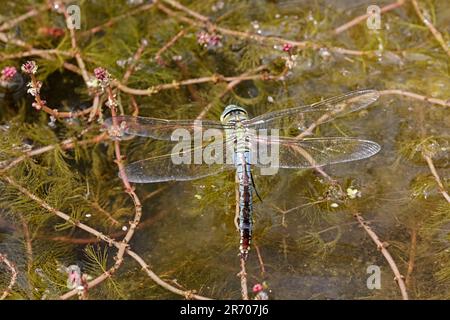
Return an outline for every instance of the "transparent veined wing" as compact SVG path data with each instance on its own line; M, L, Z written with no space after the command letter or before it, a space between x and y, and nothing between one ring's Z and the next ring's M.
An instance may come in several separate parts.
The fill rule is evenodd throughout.
M170 120L154 118L123 115L106 119L103 126L110 132L110 135L115 137L120 140L125 140L133 136L152 137L150 138L161 140L170 140L173 132L178 129L190 134L192 136L197 133L202 133L208 129L212 129L224 131L226 129L232 129L232 126L223 125L223 124L217 121L207 120ZM113 127L115 123L118 127ZM182 133L182 131L177 132Z
M253 136L249 139L254 149L257 147L258 155L255 150L252 163L258 167L293 168L310 168L359 160L367 158L372 156L379 152L381 148L376 142L354 138L341 137L308 138L300 139L281 137L259 137Z
M351 92L335 97L330 98L310 105L303 106L271 112L258 116L244 122L245 126L252 129L282 129L295 128L302 131L311 130L311 125L315 126L332 120L347 114L364 108L377 100L379 96L378 90L360 90Z
M125 167L125 172L130 182L137 183L151 183L173 181L186 181L198 179L217 174L226 170L230 170L235 169L232 160L227 160L227 147L230 151L231 145L228 141L222 142L215 142L194 148L186 147L187 148L175 147L170 154L161 155L134 162Z

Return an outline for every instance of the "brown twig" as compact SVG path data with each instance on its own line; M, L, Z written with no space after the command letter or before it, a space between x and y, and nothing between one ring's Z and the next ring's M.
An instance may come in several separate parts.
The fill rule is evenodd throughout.
M182 6L182 10L198 20L194 20L185 16L181 15L165 6L160 3L157 3L157 7L162 11L178 20L200 28L207 28L211 30L217 31L222 34L240 38L250 39L255 41L273 44L289 44L299 49L303 49L310 48L315 50L319 50L326 47L311 41L296 41L274 36L264 36L252 33L233 30L215 25L216 24L211 23L207 17L200 15L176 2L172 0L163 0L163 1L172 5L176 3L179 10ZM361 56L366 55L373 55L373 51L365 51L355 50L337 47L330 47L329 49L334 52L342 54Z
M161 0L164 2L180 10L185 12L191 16L202 22L206 23L209 22L209 18L196 12L192 10L191 10L185 6L184 6L180 3L176 1L170 0Z
M249 300L247 282L246 263L245 258L244 260L241 256L240 261L240 267L241 269L239 273L238 272L238 277L240 277L241 291L241 295L243 300Z
M131 63L128 67L122 79L122 84L126 84L133 73L137 64L141 57L145 49L148 44L147 40L143 39L140 44L140 45L134 55Z
M180 31L163 46L163 47L158 50L155 56L155 62L156 60L159 64L162 60L161 59L161 55L172 46L182 37L186 34L187 30L188 29L183 29Z
M447 54L450 58L450 48L448 44L445 41L442 35L427 17L425 17L417 1L415 0L411 0L416 13L419 18L426 26L443 49Z
M0 174L5 172L14 167L23 161L28 158L48 152L55 149L55 148L59 147L65 150L71 149L78 145L83 146L81 145L94 144L100 142L109 138L105 132L93 138L80 141L78 141L74 138L70 138L65 140L59 144L56 144L43 147L26 152L25 154L14 159L9 161L5 161L6 165L0 168Z
M70 28L71 22L71 18L64 6L62 6L62 10L66 20L66 24L69 30L71 41L72 50L74 51L75 58L77 62L79 68L81 72L81 75L88 89L89 89L89 85L88 84L90 80L90 77L86 69L86 67L82 57L81 56L81 52L77 44L77 42L75 32L75 28L71 27Z
M74 221L70 216L52 207L42 199L35 195L15 181L14 179L8 176L3 176L2 179L35 202L40 206L55 215L67 222L97 237L111 246L118 248L119 250L124 247L124 242L118 242L89 226L78 221ZM124 251L135 260L139 263L153 281L154 281L159 285L172 292L179 295L186 296L196 299L210 299L199 295L194 294L190 291L183 291L176 288L163 281L152 271L141 257L126 246ZM117 269L117 260L115 265L102 275L88 283L88 288L92 288L111 276ZM77 294L78 290L74 289L61 296L60 299L67 299Z
M97 243L102 240L96 237L84 238L76 238L64 236L55 236L53 237L45 237L45 239L52 241L60 242L69 243L80 245L85 245L90 244ZM163 217L165 213L164 211L160 211L155 215L142 222L138 225L137 229L142 229L151 225L158 221ZM118 231L108 235L110 238L114 239L125 236L126 232L124 231Z
M403 277L400 273L398 268L395 262L389 252L386 248L387 244L381 241L377 235L362 217L357 211L354 216L370 237L376 245L383 255L388 263L395 276L394 280L395 280L399 287L403 298L403 300L408 300L408 295Z
M398 95L406 97L411 98L425 102L429 102L430 103L449 107L450 105L450 99L445 101L445 100L433 98L422 95L407 91L396 89L388 89L386 90L381 90L377 92L381 95Z
M411 289L411 284L413 269L414 271L416 253L417 245L417 231L416 227L414 227L411 232L411 238L409 254L409 258L407 272L405 279L405 284L407 288Z
M58 58L54 56L59 54L68 56L73 57L74 55L73 53L68 51L54 50L43 50L34 48L30 45L19 39L12 38L4 33L0 33L0 41L9 44L13 44L21 47L26 49L29 53L40 57L50 61L54 61ZM83 75L80 69L75 65L68 62L63 62L62 66L66 69L79 75ZM20 56L20 53L17 54ZM16 56L11 56L14 57Z
M22 225L22 229L23 235L25 242L25 246L27 254L27 259L28 271L32 270L31 269L33 259L33 255L32 240L29 229L28 224L24 217L21 213L18 213Z
M116 139L114 142L115 157L116 157L115 161L118 167L119 171L120 177L124 186L125 191L132 199L134 205L135 211L134 219L130 223L130 227L128 231L122 240L121 245L115 258L116 260L116 265L120 266L123 260L123 257L128 246L129 242L133 236L136 228L140 221L142 214L142 205L139 198L128 180L122 158L120 146L120 142ZM106 86L106 90L108 97L108 107L110 108L114 126L119 127L119 124L116 117L116 107L117 103L112 89L110 85Z
M265 269L265 268L261 253L258 245L254 242L253 245L254 249L255 248L257 255L261 271L261 276L264 277L266 272Z
M15 18L11 19L8 20L1 25L0 26L0 32L2 32L12 28L22 22L30 18L38 15L45 11L47 11L50 7L48 3L46 3L39 8L35 8L30 10L23 14Z
M8 260L6 255L0 253L0 263L5 263L5 264L9 269L11 273L10 283L9 284L7 288L5 289L0 297L0 300L4 300L10 293L12 289L16 282L18 273L16 267L13 263Z
M39 110L41 109L48 114L56 118L75 118L89 114L91 112L91 108L88 108L80 111L74 112L61 112L57 110L59 109L53 108L52 108L46 105L45 101L42 100L39 90L36 90L36 92L34 96L37 107ZM40 82L37 79L34 74L31 74L30 77L34 88L38 87Z
M450 197L444 186L440 177L435 167L432 159L429 155L425 154L423 154L424 159L425 159L430 170L438 186L439 191L443 196L448 203L450 203Z
M2 61L5 60L19 59L21 58L33 56L44 56L48 57L50 55L60 55L68 57L72 57L75 55L71 52L57 49L33 49L35 48L28 50L11 54L5 54L1 53L0 58Z
M334 29L333 33L337 35L338 34L351 28L366 20L370 15L366 13L367 14L361 15L359 16L346 23L335 29ZM393 10L402 6L405 2L405 0L397 0L397 1L387 5L380 8L380 12L383 13Z
M153 86L148 89L137 89L131 88L117 81L114 82L115 86L124 92L134 95L145 95L149 96L158 93L159 91L171 89L177 89L181 86L185 86L194 84L198 84L212 82L212 83L225 82L232 82L236 80L244 81L245 80L253 80L258 79L269 80L273 77L262 74L230 77L226 77L218 74L212 76L206 77L202 77L193 79L189 79L180 81L175 81L175 80L171 83L157 85Z
M92 35L101 31L108 27L110 27L123 19L137 14L144 11L148 10L152 8L154 4L154 2L153 2L138 7L131 10L130 11L118 16L112 18L106 22L99 25L81 33L81 37L82 36Z

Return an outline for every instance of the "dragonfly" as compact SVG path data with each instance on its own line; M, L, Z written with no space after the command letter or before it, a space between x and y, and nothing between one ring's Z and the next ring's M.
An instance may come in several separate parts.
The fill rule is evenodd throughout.
M323 166L365 159L379 153L380 145L373 141L348 137L311 137L313 129L319 125L367 107L378 99L379 93L375 90L366 89L351 92L310 104L267 113L251 118L245 108L235 105L229 105L225 107L219 121L207 120L173 120L123 115L106 119L104 125L111 136L119 140L137 136L169 141L179 141L179 136L173 134L179 131L191 137L195 141L167 154L154 156L131 163L124 168L128 181L135 183L153 183L173 181L188 181L214 175L227 170L235 170L239 196L239 208L238 223L240 235L239 255L245 261L249 253L253 227L253 194L257 194L252 172L255 167L261 170L280 169L299 169L318 168ZM222 152L227 155L226 161L219 161L217 156L213 161L192 161L211 149L215 149L214 156ZM296 128L300 133L297 137L280 136L272 131L287 130ZM276 150L274 161L269 161L254 149ZM213 131L215 139L202 139L200 144L194 142L204 135L210 137ZM262 131L266 134L257 134Z

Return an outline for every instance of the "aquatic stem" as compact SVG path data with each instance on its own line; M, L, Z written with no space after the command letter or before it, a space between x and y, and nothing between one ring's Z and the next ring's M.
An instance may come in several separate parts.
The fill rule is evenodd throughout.
M68 27L71 25L70 20L71 18L68 13L64 5L62 5L62 10L66 20L66 24L70 34L72 50L74 51L75 58L77 62L79 68L81 72L81 75L88 89L89 89L89 85L88 84L90 80L90 76L89 76L84 62L81 56L81 51L78 46L77 43L75 32L75 28Z
M47 3L40 7L31 9L25 13L15 18L6 21L2 24L0 26L0 32L2 32L12 28L22 22L30 18L38 15L45 11L47 11L50 7L51 6Z
M105 133L103 133L93 138L80 141L77 141L76 138L70 138L65 140L59 144L51 145L39 148L29 151L22 155L12 160L7 161L3 162L7 165L0 166L0 175L5 172L21 163L23 161L28 158L48 152L53 150L59 147L65 150L73 149L77 145L83 146L81 145L95 144L102 141L106 140L110 137Z
M97 243L102 240L96 237L84 238L76 238L64 236L55 236L53 237L42 237L47 240L59 242L70 243L79 245L83 244L85 245L90 244ZM161 219L165 215L166 211L161 211L144 221L139 224L137 228L139 230L152 225ZM126 232L121 230L110 234L108 236L113 239L125 236ZM162 190L163 188L157 189Z
M35 202L41 207L43 208L67 222L97 237L111 246L116 247L120 251L124 246L123 242L116 241L93 228L81 222L73 220L70 216L63 212L62 212L51 206L46 202L15 181L12 177L4 176L0 178L2 179ZM176 294L200 300L208 299L210 298L195 294L191 291L184 291L174 287L160 279L148 266L142 258L136 253L132 251L126 245L124 253L126 253L140 264L149 277L159 285ZM110 277L118 269L118 262L123 260L116 260L116 262L112 268L87 284L87 288L91 288L99 284ZM78 289L74 289L59 297L62 299L67 299L78 294Z
M153 2L138 7L118 16L114 17L107 21L99 25L81 33L81 36L93 35L103 30L108 27L110 27L117 23L125 18L135 15L139 13L150 9L154 6L154 2Z
M119 266L122 263L124 254L129 242L133 236L136 228L140 221L142 214L142 205L139 198L130 183L126 174L125 167L123 163L120 147L120 143L117 139L114 142L114 147L116 159L115 161L118 167L121 179L123 183L126 192L132 199L134 204L135 210L135 215L133 221L130 222L130 227L124 238L122 240L121 245L118 252L116 256L116 262ZM106 90L108 97L108 107L110 108L114 126L119 126L116 116L116 107L117 103L114 94L110 85L106 86Z
M407 272L405 280L405 283L406 287L411 289L411 282L413 270L414 270L415 262L417 247L417 229L418 228L414 227L411 232L411 238L409 254L409 258Z
M182 16L158 2L157 7L168 15L191 25L201 28L206 28L209 30L213 30L225 35L248 39L265 43L289 44L299 49L303 49L310 48L315 50L319 50L326 47L311 41L299 41L286 39L281 37L271 36L264 36L252 33L233 30L218 26L209 21L209 18L201 15L183 6L178 2L171 0L164 0L162 1L172 5L173 7L175 3L178 9L183 8L182 10L198 20L194 20L185 16ZM338 47L330 47L329 49L334 52L342 54L359 56L368 55L372 55L374 51L365 51L355 50Z
M207 23L211 20L207 17L188 8L180 3L176 1L170 0L161 0L164 2L180 10L185 12L191 16L202 22Z
M148 44L147 40L143 39L142 38L140 45L134 55L131 63L128 67L122 79L122 84L126 84L131 76L135 70L135 68Z
M3 60L7 60L18 59L26 57L35 56L48 57L51 55L59 55L68 57L72 57L75 55L74 54L68 51L58 50L60 49L35 49L33 48L28 50L20 52L9 54L0 53L0 59Z
M334 29L333 33L337 35L338 34L343 32L357 25L362 22L367 20L369 18L369 14L365 14L361 15L342 25ZM390 11L402 6L405 2L405 0L397 0L397 1L387 5L380 8L380 12L383 13Z
M377 92L381 95L379 96L386 95L398 95L406 97L411 98L425 102L427 102L438 105L450 107L450 99L446 100L445 100L434 98L429 97L411 92L403 90L395 89L388 89L386 90L381 90Z
M425 17L417 1L415 0L411 0L412 3L416 13L419 18L426 26L440 45L450 58L450 48L448 44L445 41L442 35L427 17Z
M134 72L137 64L138 62L141 58L144 52L144 51L148 44L147 40L143 39L142 38L140 45L137 50L133 56L131 64L129 65L124 74L122 78L122 84L126 84L131 76ZM134 111L133 112L133 116L137 116L139 112L139 108L133 95L129 95Z
M45 50L37 49L28 44L23 41L18 39L12 38L4 33L0 32L0 41L1 41L7 44L13 44L20 47L25 48L29 52L25 55L28 56L35 55L47 60L51 61L55 61L57 57L53 56L59 54L68 56L73 57L73 53L67 51L55 50L51 49L49 50ZM77 74L81 75L81 70L75 65L68 62L64 61L62 66L66 69ZM9 57L9 55L1 55L4 57ZM12 53L11 58L16 57Z
M18 213L19 217L20 222L21 220L23 236L25 241L25 245L27 256L27 262L28 268L26 269L30 272L33 259L32 239L30 233L29 229L28 224L24 217L21 213Z
M439 191L443 196L448 203L450 203L450 197L444 186L440 177L435 167L432 159L429 155L425 154L423 154L424 159L425 159L430 170L438 186Z
M159 63L161 63L162 62L161 57L162 54L172 46L181 38L186 34L187 30L188 29L183 29L180 31L172 38L161 48L158 50L155 56L155 61Z
M148 89L137 89L131 88L117 81L114 81L114 85L122 91L134 95L144 95L149 96L157 93L162 90L177 89L181 86L185 86L193 84L207 83L210 82L214 83L223 82L231 82L240 79L241 81L246 80L250 80L261 79L266 80L271 78L271 76L263 75L260 74L256 75L239 76L231 77L226 77L220 74L216 74L208 77L202 77L198 78L179 81L174 80L172 83L161 84L153 86Z
M265 268L261 253L259 247L254 241L253 243L253 247L255 248L257 255L261 271L261 276L264 277L265 275Z
M395 262L387 249L386 250L387 244L381 241L377 235L358 212L354 212L354 216L366 232L377 246L378 250L380 250L383 255L388 263L395 276L394 280L395 280L399 287L402 295L403 300L408 300L408 294L406 288L406 286L404 281L404 277L400 274L399 270Z
M4 22L0 25L0 32L1 32L5 31L14 27L23 21L27 20L27 19L38 15L43 12L48 10L50 7L47 3L39 8L36 8L29 10L25 13L13 19L8 20Z
M376 244L378 249L380 250L387 261L393 272L395 276L395 279L400 289L402 296L404 300L408 300L408 297L403 277L400 273L396 264L389 252L384 245L379 239L377 235L368 225L359 213L356 212L354 215L358 222L364 229ZM323 169L317 166L315 161L308 152L302 148L296 147L295 149L312 165L315 170L331 183L341 188L340 184L329 176ZM318 119L312 126L316 127L322 123L328 118L328 114L326 114Z
M0 263L4 263L9 269L11 273L11 276L9 284L0 297L0 300L4 300L10 293L12 289L16 282L18 273L16 267L12 262L8 260L6 255L0 253Z
M121 179L127 192L133 200L135 208L135 216L132 222L130 222L130 228L121 242L118 247L118 252L115 258L116 259L116 263L114 267L119 266L122 262L124 253L127 253L136 260L151 279L161 286L179 295L184 295L188 299L206 299L208 298L197 295L191 291L184 291L174 287L165 282L156 275L148 266L142 258L130 250L128 244L133 236L142 216L142 206L140 200L128 180L122 160L119 141L114 141L115 146L116 162L119 169ZM115 102L115 98L112 91L112 89L109 85L106 87L109 105L113 119L113 125L116 126L118 125L116 118Z
M52 108L47 106L45 101L41 98L40 93L40 86L42 85L40 81L38 81L34 74L30 74L32 88L35 89L33 94L35 101L34 107L38 110L42 110L48 114L56 118L75 118L89 114L91 111L91 107L80 111L74 112L59 112L56 108Z
M241 291L241 295L243 300L249 300L248 293L247 279L246 266L246 261L241 256L240 261L240 265L241 269L239 273L238 272L238 277L240 277Z

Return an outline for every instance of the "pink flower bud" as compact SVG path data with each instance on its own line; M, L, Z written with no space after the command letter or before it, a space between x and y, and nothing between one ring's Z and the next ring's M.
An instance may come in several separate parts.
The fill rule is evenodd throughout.
M262 285L258 283L259 284L256 284L254 285L252 290L253 290L254 293L257 293L263 290L263 286Z
M11 66L6 66L8 67L3 68L1 72L1 79L5 81L10 81L15 76L17 72L16 68Z
M21 70L26 73L29 74L34 74L36 73L38 68L35 62L36 61L28 61L22 65Z
M282 50L285 52L289 52L293 47L293 45L289 43L284 43L283 46Z
M101 67L97 67L99 68L94 69L94 73L95 77L100 83L103 87L108 86L111 79L111 76L109 72L105 69Z

